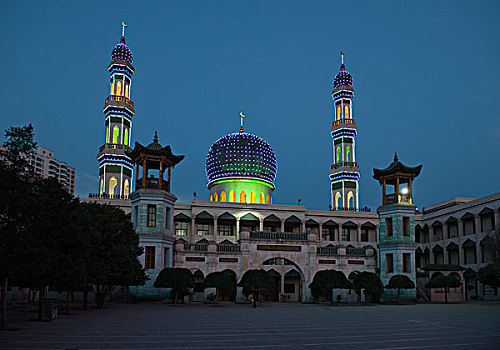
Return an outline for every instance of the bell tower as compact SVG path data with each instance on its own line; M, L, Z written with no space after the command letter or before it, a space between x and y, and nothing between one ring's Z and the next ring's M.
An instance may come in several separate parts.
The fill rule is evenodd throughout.
M374 179L379 181L382 188L382 205L377 210L380 222L380 277L383 284L387 285L391 277L395 275L405 275L416 284L416 276L415 253L416 246L415 239L415 219L416 207L413 203L412 194L412 185L414 178L420 174L422 166L409 167L400 162L395 152L393 161L386 169L373 169ZM385 289L382 296L383 300L390 301L396 299L397 290ZM416 289L401 290L401 296L412 299L416 299ZM388 193L387 187L394 190Z
M349 72L345 69L344 60L344 53L341 52L342 61L339 73L334 77L332 95L334 107L334 116L331 128L331 134L333 142L333 163L330 167L329 176L331 183L331 205L334 210L357 210L359 207L359 183L360 173L356 157L356 139L357 131L353 115L353 79Z
M128 198L131 190L131 183L133 166L125 151L130 150L130 145L132 125L132 119L135 113L134 104L131 99L131 85L134 72L132 53L126 44L124 29L126 25L122 23L123 28L121 40L114 48L111 55L111 62L108 68L110 76L110 95L106 98L103 110L105 117L105 127L104 144L100 147L97 157L99 164L99 196L106 198Z

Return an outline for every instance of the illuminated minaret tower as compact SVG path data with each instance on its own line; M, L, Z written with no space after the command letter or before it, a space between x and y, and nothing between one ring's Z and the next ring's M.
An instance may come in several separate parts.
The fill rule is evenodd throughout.
M120 41L114 48L111 54L111 62L108 68L110 75L110 95L106 98L103 111L105 115L105 143L100 148L97 158L99 162L99 196L109 198L128 198L131 188L133 165L129 157L125 154L125 150L130 150L132 119L135 113L134 104L130 99L132 76L135 70L132 64L133 59L131 50L127 46L125 40L125 23L122 23L122 36Z
M355 210L359 208L359 182L360 174L355 152L357 131L353 116L352 107L353 93L352 78L348 71L346 71L344 63L344 53L341 52L342 61L339 73L334 77L332 96L334 103L334 120L332 124L331 131L333 142L333 165L331 165L329 175L331 183L331 202L333 210Z

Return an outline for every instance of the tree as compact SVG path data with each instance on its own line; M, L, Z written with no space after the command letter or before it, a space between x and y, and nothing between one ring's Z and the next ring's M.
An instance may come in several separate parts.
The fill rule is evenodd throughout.
M395 275L390 278L389 283L384 287L387 289L396 289L398 290L397 299L397 304L401 303L400 302L400 293L401 289L411 289L415 288L415 284L414 283L408 276L404 275Z
M0 194L1 198L0 205L0 252L1 316L0 329L7 329L6 312L6 293L8 280L14 278L18 273L19 262L18 253L22 250L20 237L27 229L29 221L28 209L31 202L29 194L30 186L29 182L31 173L28 158L37 145L34 141L33 127L30 123L28 126L18 127L11 127L5 131L6 142L4 143L5 149L0 151Z
M485 267L478 269L478 280L482 283L490 286L494 288L495 295L497 295L497 289L500 285L500 259L497 259L493 264L489 264Z
M322 296L324 296L333 303L332 296L332 289L336 288L347 289L353 288L351 284L344 274L343 272L334 270L321 270L316 273L313 279L313 281L309 286L313 295L316 299Z
M258 270L254 269L255 270L248 270L243 276L239 284L238 285L243 287L243 293L247 296L252 295L253 306L256 307L256 297L255 293L257 292L259 296L268 291L274 287L274 282L273 278L269 274L269 273L262 269Z
M461 282L455 278L451 276L439 276L430 280L426 285L426 287L431 289L440 288L444 288L445 290L445 303L448 303L448 299L447 297L449 289L450 288L457 288L461 286Z
M188 269L184 268L164 268L159 274L154 284L154 288L172 288L172 293L175 295L174 300L174 305L177 305L178 297L183 296L189 294L188 288L194 288L194 281L193 274Z
M365 291L365 306L367 302L366 294L368 294L375 300L379 299L384 287L378 275L374 273L370 272L361 272L355 276L353 283L353 287L356 291L359 297L361 297L361 290L364 289Z
M204 281L205 288L216 288L216 303L218 306L219 300L219 290L224 289L234 288L233 282L229 276L223 272L215 272L207 275Z

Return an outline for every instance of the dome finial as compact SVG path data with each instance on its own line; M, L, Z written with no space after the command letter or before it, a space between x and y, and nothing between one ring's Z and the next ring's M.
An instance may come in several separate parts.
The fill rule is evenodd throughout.
M241 124L240 129L240 133L243 133L244 131L243 124L243 120L245 116L241 111L240 113Z
M344 56L345 54L342 50L341 53L341 70L345 70L344 60Z
M154 143L158 143L158 137L157 132L155 129L155 133L153 141Z
M127 26L123 20L122 23L122 37L124 41L125 33L125 27L127 27Z
M394 157L394 162L397 162L398 160L397 152L395 150Z

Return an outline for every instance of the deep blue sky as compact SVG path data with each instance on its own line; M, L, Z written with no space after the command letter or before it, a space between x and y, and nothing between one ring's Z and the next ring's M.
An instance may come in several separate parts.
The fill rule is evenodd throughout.
M380 202L381 190L372 176L372 167L385 167L391 162L396 148L401 161L408 165L424 164L421 175L414 183L414 200L419 207L457 196L482 196L500 191L500 2L496 1L241 1L3 1L0 10L0 64L2 68L2 83L0 87L0 128L33 122L38 143L55 151L55 156L77 168L77 193L83 197L98 190L98 165L95 157L104 140L104 118L102 107L109 90L107 67L111 51L120 38L122 19L127 22L127 43L133 52L135 71L131 94L136 106L132 139L147 145L157 129L162 144L172 144L174 153L187 155L185 159L173 172L173 191L181 201L191 200L193 191L198 193L198 199L208 199L204 163L210 145L221 136L238 130L240 110L247 115L245 129L266 139L274 149L278 162L277 188L274 194L274 203L296 204L298 197L307 208L326 209L330 200L328 172L332 159L330 128L333 112L331 96L332 81L340 66L340 49L346 53L345 62L354 79L355 97L353 111L358 128L357 155L361 170L360 202L374 209Z

